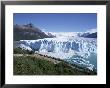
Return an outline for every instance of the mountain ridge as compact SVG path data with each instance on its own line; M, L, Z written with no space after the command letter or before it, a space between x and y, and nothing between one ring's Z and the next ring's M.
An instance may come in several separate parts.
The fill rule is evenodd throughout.
M37 39L48 38L52 37L50 38L54 37L51 35L51 36L46 34L38 28L33 26L33 24L29 23L31 24L21 25L17 25L19 24L14 25L13 29L14 27L14 41L25 40L30 40Z

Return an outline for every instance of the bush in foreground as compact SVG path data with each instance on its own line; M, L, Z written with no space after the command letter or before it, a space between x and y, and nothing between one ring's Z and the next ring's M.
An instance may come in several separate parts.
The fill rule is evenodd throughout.
M25 50L20 48L21 47L18 47L14 49L14 54L34 54L34 51Z
M89 73L79 70L75 68L70 67L67 63L63 62L63 61L57 64L53 64L52 62L45 60L45 57L44 59L40 59L36 57L26 56L22 56L18 57L14 56L14 75L88 75L92 73Z

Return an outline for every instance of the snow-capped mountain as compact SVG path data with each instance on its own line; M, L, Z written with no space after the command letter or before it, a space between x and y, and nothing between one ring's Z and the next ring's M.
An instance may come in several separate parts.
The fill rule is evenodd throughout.
M52 37L50 38L57 37L55 35L50 32L44 32L47 36Z
M51 38L54 36L50 35L46 35L45 32L44 32L38 28L36 27L31 23L29 24L23 25L19 25L17 24L13 26L14 30L14 39L15 41L22 40L27 40L38 39L47 38Z
M97 38L97 30L96 29L92 29L90 30L85 32L79 33L78 34L79 37L92 38Z
M90 30L88 32L88 30L85 32L45 32L45 35L46 33L49 37L49 35L53 37L79 37L92 38L97 38L97 30L96 29L92 29Z

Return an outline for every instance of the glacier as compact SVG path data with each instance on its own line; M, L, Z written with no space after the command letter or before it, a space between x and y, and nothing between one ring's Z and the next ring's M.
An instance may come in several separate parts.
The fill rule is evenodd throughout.
M32 50L36 53L37 53L50 56L53 57L62 59L70 63L76 64L80 66L85 67L91 70L96 69L97 67L97 63L96 65L97 59L97 39L95 38L86 38L75 36L65 36L63 37L48 38L33 40L20 40L19 42L19 46L17 46L22 48L23 49L32 51L30 50ZM92 60L93 58L93 62ZM95 61L95 65L94 63Z

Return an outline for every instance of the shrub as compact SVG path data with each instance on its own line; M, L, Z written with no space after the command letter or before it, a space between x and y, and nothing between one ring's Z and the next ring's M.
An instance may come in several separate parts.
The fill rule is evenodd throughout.
M63 61L59 62L61 63L55 64L49 61L45 60L45 57L41 59L41 58L34 57L30 56L22 56L18 57L14 56L14 75L90 75L91 73L90 71L89 73L84 71L79 70L76 68L75 67L73 68ZM93 72L92 74L94 75Z

